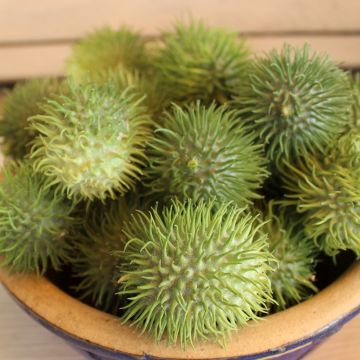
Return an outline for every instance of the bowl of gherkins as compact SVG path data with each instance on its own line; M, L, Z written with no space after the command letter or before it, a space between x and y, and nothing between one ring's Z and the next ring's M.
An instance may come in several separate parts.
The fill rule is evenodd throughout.
M0 259L2 283L12 296L30 315L93 359L299 359L360 312L360 268L357 261L360 253L360 77L343 69L326 54L320 53L305 43L301 48L286 44L280 49L254 55L246 41L228 30L210 27L204 21L179 22L151 42L130 28L105 28L92 32L75 45L66 65L65 77L26 80L6 91L1 110L0 133L5 157L0 186Z

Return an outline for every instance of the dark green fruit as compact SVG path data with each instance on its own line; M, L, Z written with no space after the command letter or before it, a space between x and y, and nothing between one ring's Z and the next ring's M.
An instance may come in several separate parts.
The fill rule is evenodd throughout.
M157 70L162 91L170 101L178 103L188 103L196 100L200 100L209 105L214 99L219 103L223 103L230 99L233 92L234 83L239 82L245 75L249 57L249 52L243 41L239 41L237 34L220 29L207 27L204 22L197 22L192 19L188 25L180 22L176 24L173 32L164 33L162 45L154 64Z
M195 206L191 201L183 203L174 200L171 205L160 212L155 208L150 212L138 212L124 228L128 239L124 252L119 254L125 262L119 269L120 296L126 296L129 302L125 310L124 321L128 321L152 333L158 342L165 333L169 343L179 343L184 347L202 339L209 339L221 342L230 331L235 330L251 319L257 319L259 314L267 311L267 305L270 300L271 285L268 277L269 263L273 258L268 250L267 236L259 234L259 226L246 208L239 208L229 203L223 203L219 206L213 201L202 201Z
M239 120L237 114L224 106L216 107L214 103L207 108L198 102L182 108L174 104L171 112L166 113L162 121L162 126L159 126L155 133L155 138L150 142L148 154L150 161L150 166L147 171L148 175L147 184L152 193L164 194L164 196L176 196L181 199L191 198L195 201L202 199L208 199L215 196L220 200L234 200L237 204L242 205L260 197L257 191L268 174L266 170L266 163L262 151L262 146L254 144L255 135L243 126L238 124Z
M33 272L43 274L49 267L59 270L63 262L68 260L72 249L66 238L68 230L76 221L71 215L73 206L61 198L50 189L44 187L44 177L33 173L31 167L27 164L13 164L7 166L2 172L4 176L0 188L0 264L11 271L24 273Z
M291 161L303 156L319 152L324 153L329 144L333 143L344 131L347 126L352 97L347 74L330 61L326 55L311 54L307 44L302 48L295 48L286 44L280 53L274 50L264 57L256 59L253 63L247 80L238 89L239 93L234 102L234 106L241 110L243 121L251 126L257 132L260 141L265 144L268 158L275 162L278 167L282 167L282 160Z
M123 231L123 224L130 216L130 210L124 198L119 198L114 200L109 199L104 203L97 201L93 202L86 210L83 216L85 221L81 229L73 234L73 241L76 247L76 251L71 261L74 275L81 280L76 289L81 295L81 298L89 298L95 306L105 311L110 311L116 314L120 307L120 303L121 299L115 295L117 289L117 285L115 277L116 272L116 268L119 264L119 258L113 254L116 251L123 250L125 242Z
M313 282L315 278L315 258L318 251L312 241L305 235L303 227L296 218L300 215L295 214L287 209L275 207L270 203L268 207L264 218L267 222L262 230L268 234L270 245L270 250L278 262L273 271L269 275L271 281L274 299L277 304L273 306L277 311L282 310L289 306L298 303L312 295L317 290Z
M2 150L6 155L16 159L21 159L29 152L30 148L29 144L36 137L37 132L29 128L28 119L30 117L42 113L40 104L54 93L61 92L61 82L55 79L35 79L22 83L18 83L12 91L7 93L6 97L3 104L2 117L0 124L0 134L3 138L2 143Z

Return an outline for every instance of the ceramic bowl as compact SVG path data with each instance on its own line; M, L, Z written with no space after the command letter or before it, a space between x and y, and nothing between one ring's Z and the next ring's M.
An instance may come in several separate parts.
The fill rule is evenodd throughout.
M45 278L32 275L11 275L2 269L0 279L7 290L17 302L31 317L75 347L90 359L107 360L189 359L246 360L264 359L293 360L301 358L325 339L337 331L347 322L360 312L360 263L356 261L343 275L314 297L300 304L278 313L265 317L262 321L252 322L232 335L225 349L214 343L200 343L194 348L188 347L185 352L179 347L167 346L165 342L155 343L150 336L140 334L136 328L121 324L117 318L88 306L65 293Z

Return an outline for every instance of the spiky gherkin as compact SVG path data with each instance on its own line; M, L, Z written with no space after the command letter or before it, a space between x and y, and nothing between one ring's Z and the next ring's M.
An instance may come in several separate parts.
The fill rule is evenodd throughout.
M288 200L284 201L284 204L295 205L299 213L303 214L303 221L307 237L312 238L317 246L328 255L333 256L343 250L352 250L359 258L360 254L360 183L358 175L352 168L343 166L342 162L331 155L321 160L311 156L294 164L288 163L282 173L282 179L284 183L285 196Z
M0 187L0 265L5 266L11 271L24 273L33 272L42 274L50 267L58 270L64 261L68 260L72 249L66 238L67 231L76 221L71 215L73 207L71 203L65 201L51 190L46 188L44 178L40 175L34 174L31 167L26 162L17 164L8 164L2 171L3 177Z
M267 175L266 166L262 146L254 144L255 135L249 132L247 128L241 125L235 111L231 111L225 106L216 107L215 103L211 104L208 108L198 102L181 108L175 104L171 112L167 112L162 120L162 125L156 130L154 139L149 143L149 153L150 165L147 170L147 185L152 193L163 194L164 197L175 196L181 199L192 198L195 202L201 199L208 199L215 196L220 200L234 200L238 205L242 205L260 197L257 192Z
M205 103L210 104L214 99L219 103L223 103L230 99L233 92L234 84L240 81L244 76L248 62L249 52L243 40L239 41L237 34L221 29L208 27L204 22L191 20L189 24L178 22L175 26L173 32L163 33L163 40L153 65L157 70L162 91L172 101L179 103L187 103L200 99Z
M234 101L234 105L241 110L243 121L251 126L259 135L260 140L265 143L268 157L281 167L282 160L291 161L303 156L317 152L324 153L327 146L333 142L346 128L348 115L351 104L351 91L346 73L331 62L327 55L311 54L308 44L299 49L285 44L281 52L273 51L265 56L254 61L250 70L248 78L238 89L239 93Z
M288 209L275 206L271 202L267 205L264 217L266 223L262 230L268 235L270 246L270 251L278 261L273 271L269 275L271 281L273 293L273 297L276 302L274 305L276 311L282 310L307 298L312 294L318 290L313 283L315 276L315 261L317 250L313 242L305 235L301 221L295 218L300 216Z
M125 242L123 231L123 224L130 216L130 209L124 197L116 199L108 199L103 203L99 201L95 201L89 206L85 205L84 218L84 223L81 229L73 233L73 240L76 250L73 254L71 261L74 276L81 279L76 289L81 295L81 298L89 298L95 306L105 311L110 311L116 314L119 310L121 299L115 295L117 288L116 279L114 278L119 261L118 257L114 255L115 251L123 250Z
M128 239L124 252L120 254L125 261L119 272L120 296L125 296L129 300L123 319L151 332L158 342L165 333L169 343L179 343L184 347L202 339L222 341L229 332L238 328L249 320L258 318L259 314L267 311L267 303L270 299L271 286L267 275L270 268L269 263L273 258L268 250L267 235L259 235L259 225L255 226L255 218L244 208L239 208L230 203L223 203L219 206L213 201L202 201L195 206L191 201L182 203L177 200L161 212L154 208L148 213L140 212L126 225L124 231Z
M107 26L88 35L81 41L73 47L73 51L67 63L67 73L77 81L80 82L94 78L98 78L102 74L106 75L107 71L116 69L119 65L129 70L140 70L146 68L148 60L143 37L139 34L124 26L118 30L113 30Z
M136 181L142 175L142 167L145 161L144 146L148 140L152 123L139 95L131 88L127 88L119 94L116 90L116 86L111 82L100 85L85 84L77 85L70 82L68 95L49 100L42 108L45 115L39 115L31 118L31 127L40 133L39 137L34 141L31 154L35 170L47 176L49 185L57 185L59 190L66 193L68 197L76 201L83 200L103 199L116 196L115 192L123 194L133 187Z
M37 132L29 128L28 119L30 117L42 113L40 105L43 101L54 93L63 91L61 81L55 79L45 78L43 79L35 79L25 82L16 84L13 90L8 92L2 106L2 117L0 121L0 134L3 138L2 143L2 150L6 155L16 159L22 159L28 153L30 148L29 144L36 136Z

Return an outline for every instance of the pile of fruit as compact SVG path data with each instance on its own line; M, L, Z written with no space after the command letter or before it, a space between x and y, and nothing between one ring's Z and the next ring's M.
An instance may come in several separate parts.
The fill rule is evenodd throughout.
M44 274L49 270L71 269L68 276L76 279L76 292L81 299L153 334L156 340L166 338L168 342L185 346L203 339L223 343L230 332L267 313L282 310L307 298L317 292L315 266L320 257L333 257L346 250L360 257L360 78L343 70L326 55L313 52L308 45L298 48L286 44L281 50L255 56L235 33L207 26L204 22L191 20L177 25L156 40L147 41L139 34L127 28L97 30L75 45L66 65L66 78L37 79L17 84L4 100L0 129L6 159L0 189L0 264L12 272Z

